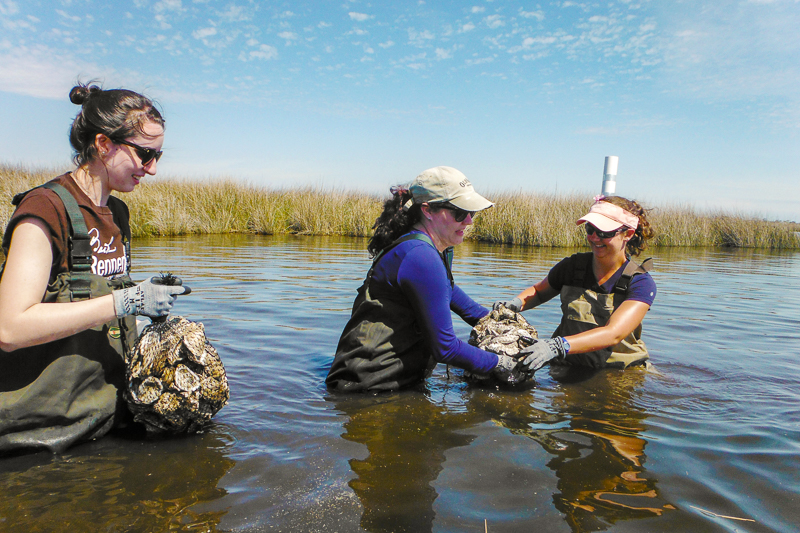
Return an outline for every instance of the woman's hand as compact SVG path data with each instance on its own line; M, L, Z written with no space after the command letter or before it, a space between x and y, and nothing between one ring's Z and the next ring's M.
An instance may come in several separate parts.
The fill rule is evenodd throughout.
M144 315L152 318L168 315L176 300L176 296L186 293L188 288L180 285L165 285L153 282L158 278L152 277L133 287L113 291L115 310L117 318L129 315Z
M492 309L495 310L501 305L510 310L517 313L521 311L523 303L521 299L517 297L507 301L499 300L493 303Z
M491 376L495 378L499 382L510 385L517 385L527 380L530 375L523 371L519 360L505 355L498 355L498 363L495 368L490 371Z
M525 356L521 364L525 371L532 374L541 368L548 362L558 357L565 357L567 350L561 337L556 337L551 339L538 340L532 345L521 350L519 356Z

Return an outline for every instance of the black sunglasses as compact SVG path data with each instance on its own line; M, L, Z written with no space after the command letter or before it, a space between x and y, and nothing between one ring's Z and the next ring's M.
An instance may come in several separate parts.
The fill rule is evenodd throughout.
M435 207L446 209L452 211L455 222L462 222L466 219L469 214L473 219L476 213L475 211L467 211L448 203L442 203L438 204L434 204Z
M159 161L164 151L158 151L154 149L140 146L134 143L123 140L111 140L115 143L125 145L132 147L141 161L142 166L148 165L152 160Z
M596 233L597 236L602 239L608 239L613 237L619 233L628 229L625 225L622 226L614 230L608 231L602 231L600 230L590 223L585 223L585 227L587 235L592 235Z

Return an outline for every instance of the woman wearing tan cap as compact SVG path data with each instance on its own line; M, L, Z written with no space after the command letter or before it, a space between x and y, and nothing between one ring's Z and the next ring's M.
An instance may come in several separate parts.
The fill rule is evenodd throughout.
M493 203L476 193L469 180L455 168L442 166L423 171L408 188L392 187L392 198L385 202L383 212L377 220L368 249L374 261L356 298L350 319L344 329L326 382L329 388L342 391L394 390L419 384L430 374L437 363L450 364L480 375L490 374L501 381L512 384L525 379L516 369L516 361L509 357L486 352L458 339L453 329L451 310L472 326L490 311L466 295L454 282L451 271L452 248L463 241L465 229L471 224L476 213L491 207Z
M647 241L654 235L643 208L637 203L621 197L598 197L588 213L575 223L585 225L590 252L576 254L559 262L542 281L523 291L511 301L499 302L518 312L538 306L560 294L563 313L562 319L552 338L540 341L522 351L527 354L522 364L528 372L534 372L547 363L603 368L608 367L624 368L645 363L649 356L641 335L641 323L656 296L656 285L648 272L653 262L649 259L640 264L630 259L645 250Z

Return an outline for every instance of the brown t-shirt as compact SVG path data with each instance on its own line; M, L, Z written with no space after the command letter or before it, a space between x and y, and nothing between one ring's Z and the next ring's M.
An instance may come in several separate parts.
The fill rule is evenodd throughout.
M65 187L75 198L84 216L93 251L91 271L95 274L111 279L128 272L129 268L121 231L114 221L112 210L107 206L96 206L77 185L69 172L52 180ZM55 192L44 188L37 188L25 196L10 219L3 243L4 250L8 250L13 230L21 219L34 217L44 222L49 232L53 256L53 262L50 275L50 282L54 281L58 274L69 270L68 242L69 232L69 221L65 206Z

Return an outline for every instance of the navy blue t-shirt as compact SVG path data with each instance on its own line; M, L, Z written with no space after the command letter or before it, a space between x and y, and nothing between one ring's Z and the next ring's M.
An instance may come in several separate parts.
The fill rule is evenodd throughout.
M576 254L562 260L550 270L547 278L551 287L559 293L564 285L576 286L581 288L593 290L598 293L607 294L611 293L616 283L619 279L628 263L628 260L603 285L598 285L590 264L586 269L582 280L572 279L575 266L575 262L579 260L580 254ZM656 285L649 273L643 273L632 277L625 300L641 301L652 307L656 294Z
M436 360L441 363L450 364L478 373L486 373L496 367L498 359L495 354L480 349L458 339L454 331L451 314L451 310L472 326L490 311L474 301L457 285L451 286L442 258L436 249L428 243L418 240L409 240L395 246L380 259L373 272L370 291L375 295L391 293L406 300L415 314ZM418 230L410 233L423 233Z

